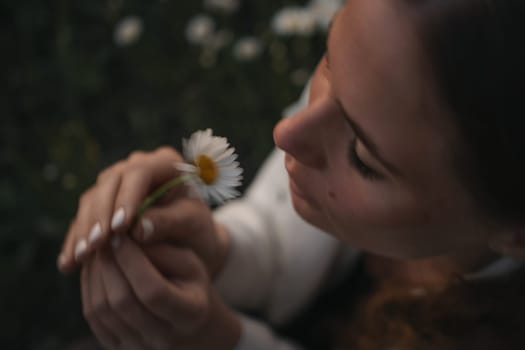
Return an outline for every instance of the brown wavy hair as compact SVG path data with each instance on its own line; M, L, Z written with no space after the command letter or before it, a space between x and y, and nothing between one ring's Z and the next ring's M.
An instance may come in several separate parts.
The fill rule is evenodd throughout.
M388 284L365 298L360 304L357 310L340 318L335 344L341 349L366 350L439 350L473 349L480 350L512 350L525 349L525 269L503 278L473 282L457 280L446 287L438 290L411 288L398 284Z
M292 338L306 349L325 350L465 350L525 350L525 266L499 278L469 281L457 276L449 284L431 287L411 286L395 281L381 282L370 277L367 267L366 259L362 259L353 272L340 284L323 292L311 306L286 328L280 331L286 336Z

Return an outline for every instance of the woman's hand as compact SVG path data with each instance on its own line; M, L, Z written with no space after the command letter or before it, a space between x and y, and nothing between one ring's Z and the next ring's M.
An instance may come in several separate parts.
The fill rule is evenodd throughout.
M123 233L129 230L134 216L141 203L149 193L162 184L178 175L173 163L182 161L180 154L172 148L164 147L149 153L141 152L134 152L127 159L120 161L101 172L98 176L95 184L81 195L78 204L77 212L69 227L58 262L59 269L63 272L69 272L75 268L78 263L83 261L98 247L104 244L108 239L111 233Z
M112 248L106 247L97 251L95 255L83 265L81 278L83 310L88 323L98 339L107 349L233 349L240 335L240 324L234 313L222 303L213 290L205 267L191 250L166 244L160 245L152 245L142 248L126 236L116 237Z
M174 167L174 163L182 161L180 154L172 148L164 147L149 153L135 152L125 160L119 162L100 173L95 184L81 196L76 216L69 228L58 262L59 269L65 273L72 271L78 264L84 261L106 242L112 234L132 233L137 241L146 243L167 240L193 249L205 263L212 277L222 266L228 251L228 237L222 228L214 222L209 207L200 200L189 196L186 186L179 186L155 206L148 209L137 224L132 228L134 216L142 201L153 191L166 182L180 175Z

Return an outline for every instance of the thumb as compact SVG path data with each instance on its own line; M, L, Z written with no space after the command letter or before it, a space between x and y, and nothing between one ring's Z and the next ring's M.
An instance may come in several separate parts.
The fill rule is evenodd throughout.
M210 209L203 202L193 199L182 199L174 202L167 206L151 207L144 213L135 226L132 232L134 238L139 242L150 243L164 241L179 242L183 241L189 236L206 229L213 224L213 221Z

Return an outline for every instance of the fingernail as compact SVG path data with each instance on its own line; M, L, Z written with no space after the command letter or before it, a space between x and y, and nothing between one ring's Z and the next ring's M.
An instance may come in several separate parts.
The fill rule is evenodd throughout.
M117 235L116 235L112 238L111 242L111 246L112 244L113 249L116 249L120 246L121 242L121 238Z
M102 235L102 231L100 223L97 222L92 228L89 234L88 239L89 243L92 244L96 242L100 239Z
M57 262L57 266L60 268L64 267L67 263L67 256L66 258L65 254L60 254L58 257Z
M149 239L152 235L154 231L154 227L153 223L150 219L146 218L143 218L141 221L142 226L143 230L143 240L145 240Z
M81 239L83 240L78 241L75 247L75 251L74 253L76 262L77 261L79 261L85 254L87 250L87 243L85 239Z
M121 207L121 208L117 210L113 216L111 223L111 228L114 230L121 226L124 222L125 216L125 212L124 208Z

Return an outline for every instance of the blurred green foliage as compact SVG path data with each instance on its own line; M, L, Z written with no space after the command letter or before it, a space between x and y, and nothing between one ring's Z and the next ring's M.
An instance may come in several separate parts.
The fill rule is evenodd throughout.
M217 135L226 136L237 149L248 183L265 156L273 146L271 134L273 125L281 116L282 109L297 98L302 88L296 77L312 71L324 47L324 34L318 33L308 36L280 37L272 33L270 24L273 14L285 5L302 4L306 1L262 0L243 1L238 12L231 14L206 11L200 1L173 1L105 0L79 1L3 0L0 5L1 23L0 37L5 87L0 97L0 216L0 252L0 349L65 349L70 342L90 333L82 318L77 275L67 278L58 274L55 267L56 257L69 222L74 216L78 197L93 181L100 170L137 149L150 150L165 144L179 147L181 138L196 130L211 127ZM244 35L256 36L264 43L261 55L251 60L239 61L232 53L232 42L217 52L204 52L202 47L189 44L185 37L187 21L198 13L209 13L219 26L233 32L233 40ZM144 28L136 41L128 45L116 45L113 31L120 20L131 15L141 19Z

